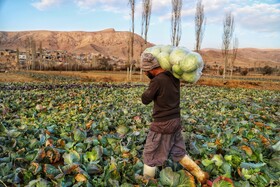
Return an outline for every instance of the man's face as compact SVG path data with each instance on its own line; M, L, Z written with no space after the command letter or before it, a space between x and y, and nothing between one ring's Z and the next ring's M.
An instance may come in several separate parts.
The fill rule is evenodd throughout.
M147 75L149 79L153 79L155 77L152 73L151 71L146 71L145 73L146 77Z

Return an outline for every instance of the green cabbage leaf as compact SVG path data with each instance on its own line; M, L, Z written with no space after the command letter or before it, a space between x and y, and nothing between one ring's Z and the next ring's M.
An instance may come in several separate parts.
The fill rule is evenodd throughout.
M175 172L174 173L171 167L168 167L161 170L160 175L160 181L162 185L170 186L174 187L178 186L180 177L180 174L179 174Z

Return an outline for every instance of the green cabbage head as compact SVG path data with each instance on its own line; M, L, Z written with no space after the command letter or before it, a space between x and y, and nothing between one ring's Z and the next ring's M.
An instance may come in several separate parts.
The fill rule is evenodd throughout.
M188 54L184 57L184 59L179 62L180 68L185 72L192 72L199 68L199 67L203 66L203 62L201 57L198 53L192 52Z
M184 72L180 67L178 64L176 64L172 66L172 72L176 73L178 75L182 75Z
M193 72L188 72L190 73L184 72L181 77L184 81L185 81L189 83L196 83L199 79L201 75L201 72L199 71L195 71Z
M189 52L186 50L182 48L175 48L170 54L170 62L172 65L179 64L179 62L183 60Z
M154 47L146 48L143 53L149 53L154 54L152 55L156 57L160 54L161 50L161 46L152 46Z
M171 70L171 64L169 62L169 54L166 52L162 52L157 55L159 56L156 56L159 63L161 67L162 68L166 70Z
M181 79L181 75L179 75L174 72L172 73L175 78L180 79Z

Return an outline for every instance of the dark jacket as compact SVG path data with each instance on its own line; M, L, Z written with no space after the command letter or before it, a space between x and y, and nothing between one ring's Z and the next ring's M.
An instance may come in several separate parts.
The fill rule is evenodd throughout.
M172 73L168 71L159 74L152 79L147 90L142 94L142 103L146 105L154 101L153 116L155 122L160 122L165 121L176 118L180 118L180 81L172 75Z

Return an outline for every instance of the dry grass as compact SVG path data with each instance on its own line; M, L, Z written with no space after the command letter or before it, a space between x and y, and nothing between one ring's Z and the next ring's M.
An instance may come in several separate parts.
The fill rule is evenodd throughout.
M280 80L279 82L265 81L257 81L239 80L227 80L223 82L223 80L222 79L206 78L203 77L196 83L200 85L215 86L220 87L239 88L255 89L266 90L276 90L280 91Z
M132 76L132 80L130 81L128 81L127 73L123 71L115 71L117 72L109 71L88 71L82 72L78 71L74 72L66 71L50 71L46 73L50 75L61 75L66 76L79 77L81 78L83 82L147 82L149 80L148 79L143 73L142 77L142 81L140 79L140 74L138 73L133 73ZM45 73L47 72L42 72L38 71L35 73Z
M46 72L38 71L34 71L35 73L39 73L51 75L55 75L75 77L80 77L83 82L147 82L150 80L144 75L142 76L142 80L140 80L140 74L136 73L132 74L132 80L128 81L126 72L99 71L75 72L71 72L61 71L63 72L55 71L50 71ZM252 75L247 78L262 78L262 79L267 78L267 81L262 81L240 80L235 79L231 80L227 80L224 83L222 79L203 77L197 82L198 85L215 86L221 87L238 88L258 89L267 90L280 90L280 81L274 81L270 81L270 79L278 79L280 80L280 76L262 76ZM8 73L0 73L0 82L38 82L37 80L23 75L19 75L15 73L12 72ZM246 78L248 76L243 77L241 78ZM239 79L240 77L235 76Z
M38 81L32 78L25 76L16 74L12 72L8 73L0 73L0 82L38 82Z

